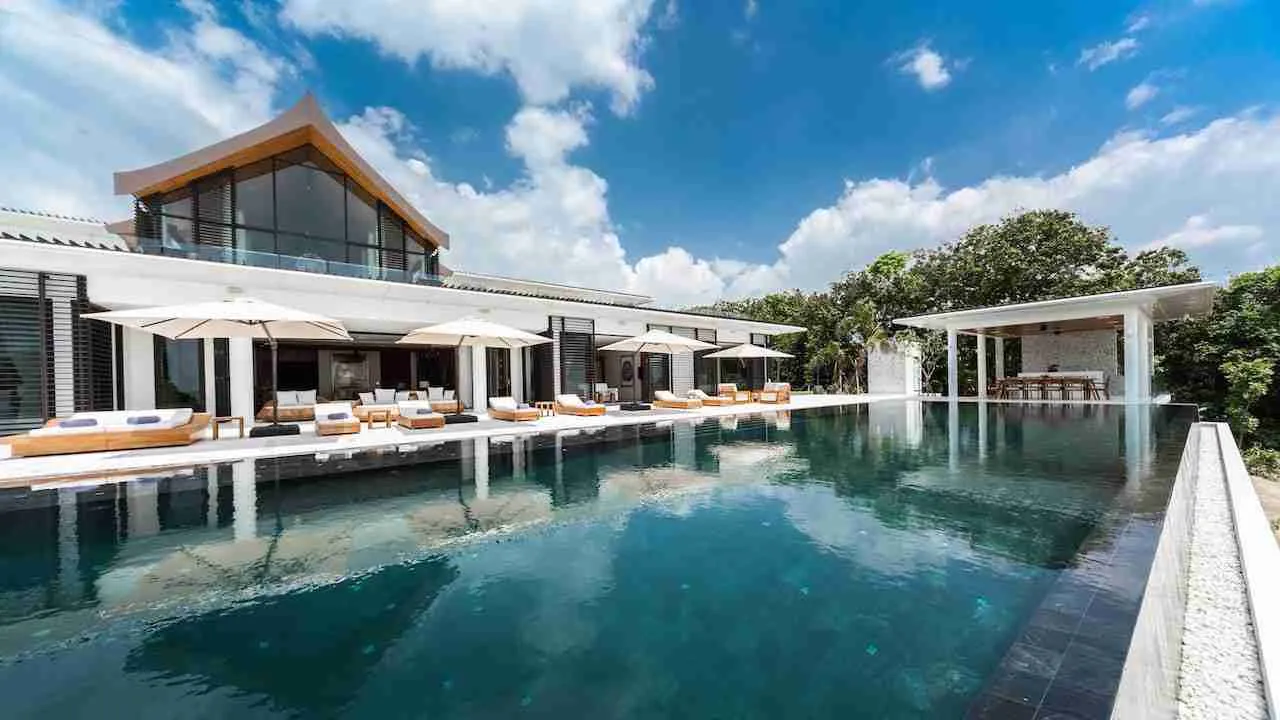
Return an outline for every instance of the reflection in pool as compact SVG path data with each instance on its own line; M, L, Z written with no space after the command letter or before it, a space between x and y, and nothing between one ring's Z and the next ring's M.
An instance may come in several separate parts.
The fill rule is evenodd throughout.
M422 450L341 457L247 461L152 478L0 495L0 656L0 690L18 716L75 716L126 705L141 715L508 717L692 717L957 717L972 702L1059 574L1092 543L1109 512L1162 508L1193 411L1171 407L1126 413L1119 407L1025 407L893 402L750 418L696 421L434 445Z

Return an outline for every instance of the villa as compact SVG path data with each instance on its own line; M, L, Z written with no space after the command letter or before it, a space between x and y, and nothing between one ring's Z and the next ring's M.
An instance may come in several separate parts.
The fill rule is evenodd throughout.
M702 357L712 351L675 355L597 351L611 342L656 329L722 346L749 342L765 346L772 336L804 328L656 308L649 296L464 272L443 266L440 253L451 245L448 233L430 221L355 152L309 94L291 109L260 127L151 167L115 173L115 192L134 197L134 218L110 224L9 210L0 213L0 435L24 432L72 412L187 407L219 416L256 417L270 398L270 356L266 344L247 339L175 340L79 317L88 312L218 300L238 294L338 319L347 327L354 343L281 342L278 387L342 401L376 388L418 391L435 387L455 394L467 408L483 409L487 397L510 396L519 401L549 401L562 392L616 402L648 400L655 391L671 389L681 396L695 387L714 394L720 381L758 388L763 380L763 360L722 362ZM395 341L415 327L466 317L480 317L548 337L552 342L523 350L396 346Z

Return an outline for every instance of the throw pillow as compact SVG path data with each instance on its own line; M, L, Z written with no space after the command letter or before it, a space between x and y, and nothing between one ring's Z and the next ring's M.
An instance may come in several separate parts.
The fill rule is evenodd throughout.
M374 393L370 392L359 392L358 395L361 405L374 405Z
M391 404L395 402L395 389L384 389L378 388L373 391L374 394L375 404Z
M342 412L332 412L327 415L327 419L332 421L337 420L344 420L349 418L349 414L344 411Z
M128 425L142 425L155 424L159 423L161 419L158 415L147 415L143 416L129 416L126 421Z
M59 427L72 428L92 427L98 425L97 418L87 417L85 418L70 418L63 420L59 423Z
M276 401L278 406L283 408L284 407L297 405L297 391L277 391L276 396Z
M311 406L316 404L317 400L317 390L308 390L306 391L297 391L297 404L304 406Z

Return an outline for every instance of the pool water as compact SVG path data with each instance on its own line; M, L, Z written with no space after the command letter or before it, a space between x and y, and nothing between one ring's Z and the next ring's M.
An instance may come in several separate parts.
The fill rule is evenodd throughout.
M1063 572L1072 569L1114 513L1163 507L1194 410L1183 408L1037 407L892 403L437 445L407 452L251 461L113 482L0 493L0 690L8 717L197 717L652 718L963 717Z

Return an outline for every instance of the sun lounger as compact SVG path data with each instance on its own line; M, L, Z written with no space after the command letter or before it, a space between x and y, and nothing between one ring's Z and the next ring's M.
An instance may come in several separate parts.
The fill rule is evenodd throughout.
M398 402L398 411L397 424L403 428L417 430L422 429L439 428L445 426L445 416L435 411L431 402L426 400L415 400Z
M663 408L674 409L685 409L689 410L702 408L702 404L700 400L689 398L679 398L669 391L655 391L655 397L654 406Z
M50 420L44 427L0 440L9 446L11 457L24 457L187 445L201 438L210 421L210 415L206 413L194 413L190 408L180 409L118 411L76 413L66 418Z
M315 433L322 436L359 433L361 428L361 422L354 414L350 403L344 402L332 402L315 405Z
M689 398L696 399L700 401L705 406L726 406L735 404L733 398L722 396L711 396L699 389L689 391Z
M718 385L718 396L729 398L736 404L749 403L751 399L749 390L738 390L736 384L730 383L722 383Z
M600 416L606 413L605 405L593 402L587 403L581 400L579 396L572 394L557 395L554 404L554 410L556 414L583 416Z
M516 422L539 420L540 415L538 409L526 406L521 408L512 397L489 398L489 407L488 416L494 419Z

